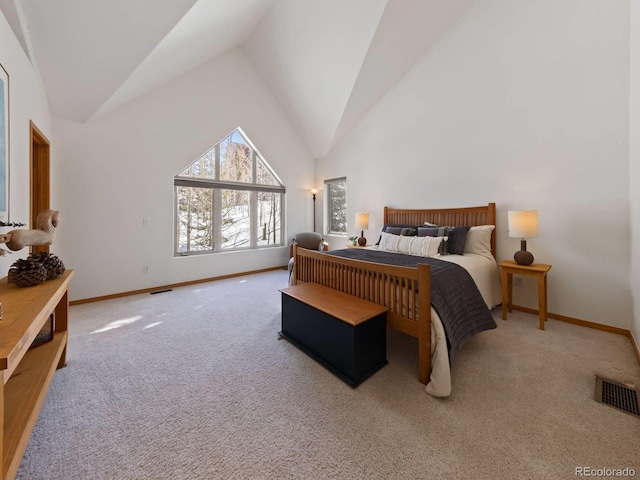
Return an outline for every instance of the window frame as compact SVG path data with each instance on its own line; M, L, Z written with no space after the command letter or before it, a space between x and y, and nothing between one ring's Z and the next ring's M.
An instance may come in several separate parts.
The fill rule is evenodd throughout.
M270 166L259 153L241 129L237 128L208 150L208 152L215 149L215 178L185 176L179 174L174 177L173 185L174 191L174 240L173 245L174 257L182 257L196 255L281 247L285 245L284 211L286 190L281 181ZM212 220L211 227L212 249L192 251L179 251L180 243L180 221L178 203L178 187L185 187L206 188L212 190L211 201ZM249 245L235 248L223 247L222 236L222 190L249 191ZM220 180L220 144L237 131L251 148L252 172L252 183L237 182L224 180ZM258 233L260 229L258 225L258 193L272 193L280 195L279 216L279 238L276 244L258 245ZM257 168L259 161L279 185L257 184ZM184 172L191 164L181 171Z
M343 237L347 237L348 233L347 206L347 196L348 192L347 185L347 176L324 180L325 193L326 192L324 204L326 213L325 218L326 221L324 230L326 235L330 235ZM345 216L345 228L344 232L336 231L331 231L331 220L332 216L331 201L331 190L330 185L344 182L345 194L344 206Z

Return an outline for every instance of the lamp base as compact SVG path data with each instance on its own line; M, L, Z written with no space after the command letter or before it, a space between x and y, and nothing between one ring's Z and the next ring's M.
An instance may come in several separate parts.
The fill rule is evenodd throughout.
M517 251L514 255L514 259L517 264L522 265L530 265L533 263L534 259L533 255L529 252L525 250Z
M358 238L358 242L357 240L359 246L365 246L367 243L367 239L365 237L361 236L362 237Z

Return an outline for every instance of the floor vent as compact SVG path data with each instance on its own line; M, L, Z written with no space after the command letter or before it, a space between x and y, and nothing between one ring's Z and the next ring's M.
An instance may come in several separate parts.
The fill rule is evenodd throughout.
M152 295L168 292L170 292L173 290L171 289L163 289L165 290L160 290L148 292Z
M596 382L595 399L599 402L613 407L624 412L640 418L640 410L638 402L638 394L636 390L625 385L596 376Z

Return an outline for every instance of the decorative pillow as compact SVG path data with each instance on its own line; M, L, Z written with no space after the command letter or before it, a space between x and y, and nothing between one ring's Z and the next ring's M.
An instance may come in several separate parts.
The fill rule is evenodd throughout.
M454 254L463 255L464 252L467 234L470 228L471 227L465 226L458 227L453 227L448 233L448 245L450 254Z
M394 234L392 235L412 236L416 236L417 234L417 229L412 227L387 227L387 228L384 233Z
M426 227L418 227L418 233L417 233L419 237L431 236L432 237L445 236L448 234L448 230L452 227L441 226L443 227L436 226Z
M436 255L444 237L428 237L406 236L395 235L384 232L383 231L379 245L379 249L382 250L428 257L432 257Z
M391 234L382 231L378 245L379 249L382 250L396 252L397 250L397 246L400 236Z
M448 238L448 233L451 229L451 227L442 227L435 226L431 227L418 227L418 237L426 237L424 236L432 237L443 237L444 240L440 243L438 254L439 253L442 255L449 255Z
M415 255L423 255L423 239L416 236L401 236L396 244L397 252Z
M409 228L416 228L416 226L411 224L385 224L383 227L382 231L386 232L388 228L392 227Z
M450 253L449 248L448 237L442 237L443 239L440 245L438 252L441 255L449 255Z
M490 259L494 258L491 252L491 235L496 226L492 225L484 225L482 226L475 226L470 228L466 236L466 240L464 249L464 253L473 253L485 256Z
M417 235L417 227L413 225L405 224L385 224L382 228L381 232L390 233L397 235L401 235L402 229L412 229L416 232L412 234L408 233L404 233L403 235ZM381 240L381 236L376 243L378 246ZM394 229L393 232L388 229ZM399 228L401 230L395 230Z
M440 253L440 249L441 245L446 243L446 237L440 236L435 237L422 237L423 245L423 251L422 256L429 257L433 257Z

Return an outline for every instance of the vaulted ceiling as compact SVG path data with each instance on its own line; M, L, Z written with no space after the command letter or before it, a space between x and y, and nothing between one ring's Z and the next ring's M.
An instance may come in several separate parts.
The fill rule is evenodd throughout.
M314 157L323 157L441 36L475 0L91 0L0 0L0 7L34 66L40 72L53 116L80 122L89 122L235 47L242 47L274 94Z

